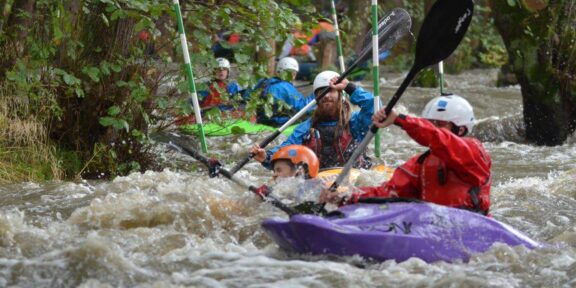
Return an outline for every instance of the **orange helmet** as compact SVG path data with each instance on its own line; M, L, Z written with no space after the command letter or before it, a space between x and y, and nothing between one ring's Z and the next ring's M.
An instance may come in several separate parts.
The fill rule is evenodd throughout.
M279 149L272 157L272 163L277 160L289 160L292 164L296 165L307 164L308 175L311 179L317 177L319 170L319 161L317 157L313 151L307 147L300 145L289 145Z

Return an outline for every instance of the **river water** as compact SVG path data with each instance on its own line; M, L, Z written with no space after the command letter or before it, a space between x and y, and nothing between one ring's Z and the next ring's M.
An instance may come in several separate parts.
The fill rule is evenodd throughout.
M255 196L225 179L207 177L205 171L196 171L193 160L158 146L159 160L189 164L190 169L173 168L158 172L131 175L104 182L78 182L24 183L0 187L0 286L37 287L354 287L576 287L576 141L573 137L560 147L540 147L522 143L521 106L520 87L494 88L495 70L478 70L455 76L448 75L449 91L465 96L472 102L479 120L475 134L483 141L493 160L492 213L495 219L513 226L536 240L553 244L547 248L535 250L496 244L488 252L473 256L469 263L427 263L415 258L402 262L368 263L357 257L295 255L282 251L265 235L260 226L261 220L273 216L283 216L282 212L258 200ZM424 149L412 141L396 126L382 131L382 162L394 167ZM224 161L231 162L240 158L251 143L262 139L263 135L209 139L209 147ZM418 114L428 100L438 94L437 89L409 88L400 102L399 111ZM244 181L260 184L269 181L270 174L257 164L250 164L238 173ZM386 75L381 94L388 99L402 79L403 75Z

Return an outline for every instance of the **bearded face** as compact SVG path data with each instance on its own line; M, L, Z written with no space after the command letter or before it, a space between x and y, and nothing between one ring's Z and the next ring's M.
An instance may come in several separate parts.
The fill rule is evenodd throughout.
M327 121L331 121L339 119L338 118L341 107L340 91L334 89L330 89L330 91L321 99L315 112L315 114L320 120Z

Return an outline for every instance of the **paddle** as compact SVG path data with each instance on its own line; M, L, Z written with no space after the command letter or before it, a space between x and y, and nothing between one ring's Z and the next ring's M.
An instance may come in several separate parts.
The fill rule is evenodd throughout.
M404 9L396 8L383 18L378 25L378 39L380 52L390 49L411 29L411 19L408 13ZM329 92L330 88L326 86L315 99L309 103L277 130L262 141L258 147L264 148L276 138L285 130L300 118ZM372 44L363 46L365 47L361 52L356 60L338 79L335 83L339 83L360 64L370 58L372 49ZM251 153L247 157L237 163L229 172L234 174L251 160L255 155Z
M184 139L180 139L177 135L162 135L170 139L168 144L180 152L187 154L207 166L211 177L217 176L219 174L231 180L237 184L260 196L263 200L270 203L285 212L290 216L303 213L298 208L294 209L282 203L281 201L270 195L272 189L265 185L258 187L246 184L221 166L218 160L208 158L186 144L184 143Z
M297 88L301 88L313 85L313 82L306 82L308 83L301 84L297 86L294 87Z
M386 106L385 110L387 115L391 112L394 106L418 72L424 68L437 63L446 58L454 51L461 41L465 34L470 23L473 12L474 4L472 0L438 0L431 8L422 25L420 33L417 40L415 62L401 85ZM372 124L369 131L360 144L356 149L337 178L330 187L330 191L334 192L346 177L355 162L371 140L379 128Z

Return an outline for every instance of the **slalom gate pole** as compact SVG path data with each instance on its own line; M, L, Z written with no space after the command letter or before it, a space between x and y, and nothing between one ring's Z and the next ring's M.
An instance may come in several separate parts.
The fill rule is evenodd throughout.
M344 58L343 53L342 44L340 36L340 30L339 28L337 16L335 4L335 0L331 0L331 12L333 19L334 26L336 39L337 50L340 73L343 73L345 70Z
M444 70L443 61L441 61L438 63L439 79L440 83L439 84L440 90L440 94L443 95L444 95Z
M184 68L187 78L188 85L190 94L192 100L195 117L200 133L201 148L203 153L207 153L208 151L206 141L205 134L200 111L198 97L196 89L192 67L186 38L179 0L173 0L173 6L176 14L178 26L178 31L180 39L183 57L184 57Z
M379 80L379 58L378 35L378 0L371 0L372 6L371 5L372 27L372 40L373 50L372 48L373 56L373 72L372 70L374 97L374 113L381 109L380 95ZM381 156L380 145L381 147L380 138L380 131L377 131L375 136L374 148L375 156L379 158Z

